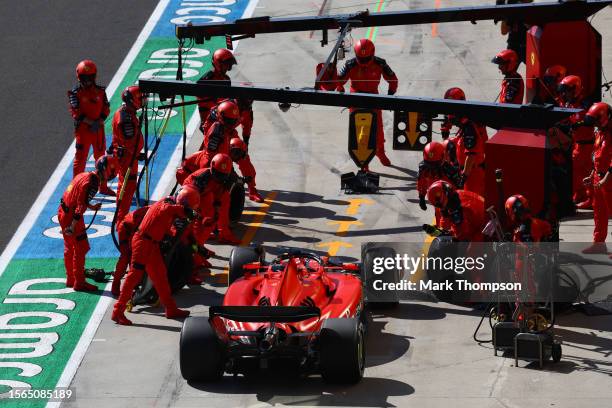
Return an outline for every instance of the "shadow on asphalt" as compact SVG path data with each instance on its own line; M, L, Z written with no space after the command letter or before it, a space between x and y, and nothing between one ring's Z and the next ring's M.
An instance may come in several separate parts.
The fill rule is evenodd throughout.
M281 202L298 203L321 203L331 205L337 205L342 206L349 205L349 202L347 201L335 199L325 199L323 196L310 193L303 192L299 192L280 190L275 190L277 194L275 199L275 203Z
M392 168L410 176L414 179L416 180L416 179L418 175L418 171L416 170L411 169L402 167L395 165L391 165L393 166L389 166Z
M422 231L422 226L421 225L417 226L410 226L391 228L372 229L366 230L351 230L346 232L345 237L356 237L367 236L388 235L408 233L414 232L418 232Z
M181 327L166 326L162 325L147 324L143 324L133 323L131 327L145 328L154 330L158 331L158 330L175 332L178 333L181 331Z
M383 331L388 322L376 320L373 318L368 321L366 348L366 367L372 367L386 364L401 358L410 349L410 341L413 337L394 334Z
M277 372L260 374L253 378L224 376L218 383L189 383L193 388L211 393L232 395L255 394L258 401L273 405L318 406L362 407L392 407L396 406L386 401L390 397L395 397L411 395L415 392L414 388L408 384L392 379L364 377L360 383L351 386L333 385L327 384L320 377L292 378L287 378L286 373Z
M339 215L333 210L312 205L300 204L302 205L286 205L275 201L271 206L267 216L309 219L327 219L339 221L355 221L356 218L344 215Z

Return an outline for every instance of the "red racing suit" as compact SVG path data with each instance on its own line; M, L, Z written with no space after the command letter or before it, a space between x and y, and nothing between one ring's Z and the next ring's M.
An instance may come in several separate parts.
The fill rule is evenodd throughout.
M218 98L214 97L198 97L198 109L201 121L201 126L203 127L207 120L211 110L214 107L219 103ZM228 75L218 72L214 69L213 69L206 72L197 82L199 84L205 83L207 81L222 81L228 85L231 85L231 80ZM202 133L206 134L205 129Z
M442 223L449 226L453 238L458 241L475 242L479 242L484 240L484 236L482 232L487 223L485 209L484 198L481 196L470 191L461 190L457 190L455 194L450 195L447 207L441 210Z
M593 152L593 145L595 140L594 127L582 125L576 128L571 128L571 135L573 140L572 161L573 202L578 203L591 200L591 188L584 185L583 179L588 176L592 167L592 163L591 156ZM584 121L588 107L583 104L581 100L574 103L566 103L564 107L569 108L584 109L580 112L569 117L569 126L574 125L580 122Z
M485 190L484 181L485 183L485 144L488 139L487 131L485 126L463 118L455 139L456 144L457 160L463 172L467 156L472 156L474 161L470 173L465 179L463 187L464 190L471 191L481 196L484 196Z
M551 225L548 221L541 219L529 216L516 227L513 232L513 242L517 243L522 242L538 242L545 241L552 233L552 229Z
M499 99L500 103L515 104L522 104L524 96L524 82L522 76L517 72L506 74L503 80L501 85L501 89Z
M218 121L216 121L209 126L200 150L206 150L210 161L217 153L223 153L229 155L230 151L230 140L235 137L238 137L237 131L232 128L228 128ZM237 164L250 189L255 189L256 185L256 171L247 153ZM210 117L214 117L214 109L211 113Z
M612 131L609 127L603 130L597 130L592 158L593 162L593 207L595 227L593 237L593 242L605 242L608 231L608 220L612 213L612 175L609 175L607 182L600 187L595 186L606 174L612 172Z
M184 181L183 186L192 185L200 194L200 210L201 218L196 221L193 228L193 231L198 245L204 245L216 226L219 230L219 237L223 237L231 233L229 226L229 199L228 188L223 184L213 177L209 168L202 168L189 175Z
M379 94L378 90L381 77L385 79L389 85L389 94L393 94L397 91L398 85L398 79L396 75L384 59L377 57L373 57L369 63L362 65L358 63L356 58L352 58L347 61L338 76L336 89L341 92L344 92L344 84L350 80L350 93L364 93ZM381 110L376 110L377 118L377 156L384 155L384 129ZM354 111L353 107L350 112Z
M67 93L69 101L69 107L71 115L74 121L75 131L75 157L73 167L73 177L80 173L84 172L89 153L90 147L93 146L94 157L96 160L104 154L106 149L106 144L103 121L107 118L110 112L110 106L103 86L95 85L85 88L78 85ZM92 124L85 123L93 120Z
M183 205L177 205L173 197L167 197L150 206L150 207L132 238L131 243L132 254L130 263L131 267L123 284L119 298L115 307L117 309L124 310L127 303L132 296L134 288L141 280L145 271L151 280L159 296L160 301L165 306L166 311L176 309L176 304L172 296L168 281L166 265L161 253L159 243L170 229L174 220L180 217L187 217Z
M197 170L209 167L210 161L213 158L207 150L201 150L185 158L182 163L181 167L177 169L176 173L176 177L178 184L183 185L186 178L191 174Z
M118 295L119 293L121 279L125 274L132 255L131 241L134 234L138 228L150 207L151 206L144 206L128 214L123 218L122 222L118 224L117 230L119 245L120 256L116 264L115 270L113 278L112 291L113 294Z
M136 190L138 173L138 155L144 145L144 140L140 126L140 122L135 110L124 103L114 114L112 121L113 136L111 146L109 150L117 159L119 166L118 170L117 219L117 226L129 211L132 202L132 198ZM125 181L125 176L129 167L130 172L123 196L120 201L120 192Z
M61 227L64 240L64 261L67 279L66 286L70 287L80 285L85 282L84 268L86 254L90 249L85 228L83 217L89 206L90 201L98 191L100 179L95 172L78 173L68 186L61 199L58 214L59 223ZM71 235L66 235L66 230L71 224L76 219L76 224Z
M330 64L326 72L322 76L320 81L315 83L315 90L333 91L337 90L337 84L338 76L335 64ZM316 67L316 76L317 78L325 64L320 62Z
M446 181L457 187L458 176L458 172L454 171L453 167L448 163L444 161L438 162L421 161L419 165L417 180L417 190L420 201L424 201L429 187L435 182L439 180ZM436 226L441 228L441 220L440 211L437 207L435 210Z
M250 139L254 120L254 116L252 108L252 101L241 99L226 99L219 99L217 105L211 108L206 120L203 124L201 129L204 135L206 134L208 130L214 123L218 121L218 112L217 108L219 104L225 101L232 101L238 106L240 114L240 119L238 125L240 125L242 129L242 138L248 146ZM205 145L204 141L199 149L202 150Z

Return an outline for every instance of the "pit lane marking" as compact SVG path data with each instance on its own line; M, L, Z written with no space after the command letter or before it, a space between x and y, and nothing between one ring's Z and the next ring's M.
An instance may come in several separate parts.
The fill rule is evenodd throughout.
M373 42L375 41L378 31L378 27L369 27L366 33L366 37L372 41ZM378 3L376 11L378 13L383 12L387 4L387 0L378 0Z
M317 247L322 248L328 248L327 251L329 256L335 256L341 248L349 248L353 247L353 245L347 242L341 241L332 241L330 242L325 242L317 244Z
M360 226L364 225L363 223L357 220L340 220L336 221L332 221L328 222L328 225L338 225L338 228L335 234L338 236L346 236L346 234L352 225L353 226Z
M432 23L431 28L431 33L432 37L437 37L438 33L437 28L438 30L438 24L436 23ZM441 1L442 0L435 0L435 9L439 9Z
M409 280L412 282L417 282L425 279L425 273L420 264L414 274L412 274ZM423 254L427 254L432 241L433 241L434 237L427 234L424 240L421 252ZM431 223L434 224L436 223L435 216Z
M375 202L371 200L366 198L356 198L354 199L349 199L349 204L347 209L346 212L347 215L356 215L358 212L361 205L371 205Z
M259 211L246 211L243 213L250 213L254 215L253 219L250 223L244 224L248 227L243 236L240 243L240 246L246 246L251 243L256 233L259 228L263 223L264 219L267 214L277 195L277 191L273 191L268 193L264 200L264 203L259 207Z

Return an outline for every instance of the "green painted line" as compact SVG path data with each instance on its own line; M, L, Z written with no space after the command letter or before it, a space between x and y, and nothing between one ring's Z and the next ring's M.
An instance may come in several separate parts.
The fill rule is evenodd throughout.
M364 37L368 38L373 42L375 42L378 31L378 27L369 27L367 31L366 32L366 36ZM382 3L377 11L378 12L382 12L386 9L387 1L383 0Z
M0 296L3 300L1 315L23 312L50 312L65 315L68 320L60 326L27 330L27 333L42 333L50 335L58 334L58 340L52 345L54 349L52 353L40 357L28 358L3 358L2 361L26 362L38 365L43 368L41 373L32 377L19 377L20 370L15 368L0 367L0 378L27 382L35 389L50 389L57 383L65 365L79 340L100 298L101 291L96 293L73 292L62 294L21 295L8 293L16 283L31 279L54 278L65 280L63 259L37 259L35 260L13 260L7 267L0 282ZM23 343L30 343L39 339L25 338L18 339L6 338L5 334L24 333L23 329L3 329L0 334L0 353L27 353L35 350L31 348L2 348L3 344L16 342ZM53 303L6 303L19 299L30 299L32 298L54 299L73 302L73 310L58 310L57 305ZM1 405L5 408L21 407L34 408L46 406L46 400L26 400L13 399L3 401ZM111 258L87 259L88 266L113 270L116 260ZM29 324L43 324L50 319L31 316L16 318L6 322L10 325ZM42 290L53 290L62 289L66 286L61 283L44 283L31 286L31 289ZM103 284L96 284L102 289Z

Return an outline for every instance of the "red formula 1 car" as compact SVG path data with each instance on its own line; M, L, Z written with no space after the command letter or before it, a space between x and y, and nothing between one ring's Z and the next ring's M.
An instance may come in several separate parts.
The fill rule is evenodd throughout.
M222 306L210 306L209 317L190 317L184 322L180 340L180 364L182 376L189 381L212 381L220 379L224 372L248 375L262 368L290 367L303 374L320 373L325 381L336 383L356 383L363 377L365 358L365 324L363 291L359 264L336 264L311 252L298 249L288 249L269 264L265 263L263 249L238 247L233 250L230 258L229 285Z

